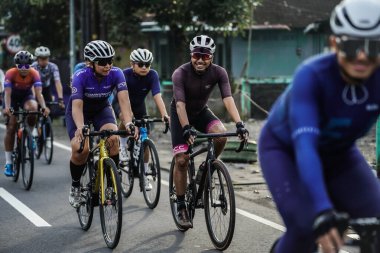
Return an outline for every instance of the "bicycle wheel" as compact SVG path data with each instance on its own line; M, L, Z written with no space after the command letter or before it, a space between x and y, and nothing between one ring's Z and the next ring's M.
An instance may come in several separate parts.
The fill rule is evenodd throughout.
M51 125L51 121L50 117L48 117L44 125L44 139L43 143L44 149L44 153L45 159L48 164L51 164L53 155L53 130Z
M40 127L40 123L38 123L37 132L41 133L39 134L35 137L35 141L37 146L35 150L35 155L36 159L39 159L42 153L43 147L43 141L42 130L41 130L42 128Z
M150 139L147 139L143 142L140 160L140 174L142 181L142 188L145 201L147 205L150 209L154 209L157 205L159 201L160 196L161 180L161 174L158 154L156 148L154 144ZM148 155L149 160L146 162L144 161L145 155Z
M232 240L234 232L236 215L235 198L234 191L231 179L227 169L221 161L215 160L211 166L211 185L209 184L208 177L206 177L204 196L205 215L208 232L215 247L219 250L224 250L228 248Z
M82 229L86 231L91 227L93 216L93 212L94 208L92 194L92 177L94 173L94 165L92 161L88 161L82 174L80 181L81 194L83 201L79 207L77 208L77 212L80 224Z
M103 234L107 247L112 249L117 246L120 238L122 222L122 202L120 180L118 175L117 168L115 164L111 158L105 158L103 161L104 177L102 178L104 185L104 189L99 190L100 198L99 209L100 207L100 217ZM101 195L105 195L102 199Z
M13 176L13 181L16 182L18 181L20 169L20 160L21 158L20 153L20 148L19 144L15 144L17 145L15 149L12 154L12 161L14 173ZM19 141L18 139L17 141Z
M178 229L183 232L187 231L190 228L185 228L180 225L178 221L177 208L177 199L175 186L174 181L174 172L175 158L173 157L170 168L169 175L169 197L171 209L172 214L174 222ZM196 191L195 186L192 182L190 185L190 180L191 176L189 176L190 172L189 168L188 170L189 174L188 173L187 182L187 187L185 195L185 202L186 202L190 220L192 223L195 213L195 207L193 197L194 196Z
M131 169L133 165L131 159L129 159L127 163L122 165L119 165L120 174L121 186L121 191L124 197L127 198L131 195L133 189L134 183L133 169Z
M29 190L31 187L33 181L34 165L34 155L33 142L33 138L31 134L28 130L24 129L23 132L22 136L21 157L21 162L22 174L23 182L25 190Z

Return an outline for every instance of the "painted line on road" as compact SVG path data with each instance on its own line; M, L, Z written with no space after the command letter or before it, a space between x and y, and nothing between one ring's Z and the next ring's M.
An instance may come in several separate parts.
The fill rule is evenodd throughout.
M0 197L1 197L18 211L36 226L39 227L49 227L52 226L48 223L38 215L32 210L7 191L4 188L0 187Z

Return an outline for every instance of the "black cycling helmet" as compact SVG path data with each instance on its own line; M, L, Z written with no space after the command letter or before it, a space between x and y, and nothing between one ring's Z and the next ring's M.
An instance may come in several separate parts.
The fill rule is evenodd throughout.
M14 63L17 64L32 64L34 58L32 54L30 52L26 51L19 51L14 57Z
M96 61L99 59L110 58L114 56L115 52L113 48L108 42L100 40L90 41L85 47L84 50L84 56L85 60L88 60L92 62Z

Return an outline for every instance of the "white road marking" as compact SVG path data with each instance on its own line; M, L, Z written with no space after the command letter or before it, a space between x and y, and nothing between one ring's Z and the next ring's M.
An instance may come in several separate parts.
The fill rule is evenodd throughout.
M38 215L32 210L7 191L4 188L0 187L0 196L30 221L36 226L39 227L49 227L52 226L48 223Z

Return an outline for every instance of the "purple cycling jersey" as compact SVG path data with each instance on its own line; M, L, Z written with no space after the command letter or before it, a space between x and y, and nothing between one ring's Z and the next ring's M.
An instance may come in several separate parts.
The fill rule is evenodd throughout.
M90 113L98 111L104 108L110 104L108 100L112 93L115 88L117 92L127 89L125 78L123 73L121 69L116 67L112 67L109 74L99 81L95 76L92 68L87 67L82 70L76 72L73 76L72 93L68 106L67 110L71 111L72 107L72 101L76 99L82 99L84 103L83 108L83 113Z
M232 96L230 84L226 70L220 66L213 64L209 66L205 73L201 74L196 73L192 66L191 62L184 64L175 70L172 76L173 86L173 94L175 102L180 101L186 103L186 110L189 118L194 118L205 108L210 95L215 85L218 84L222 98Z

